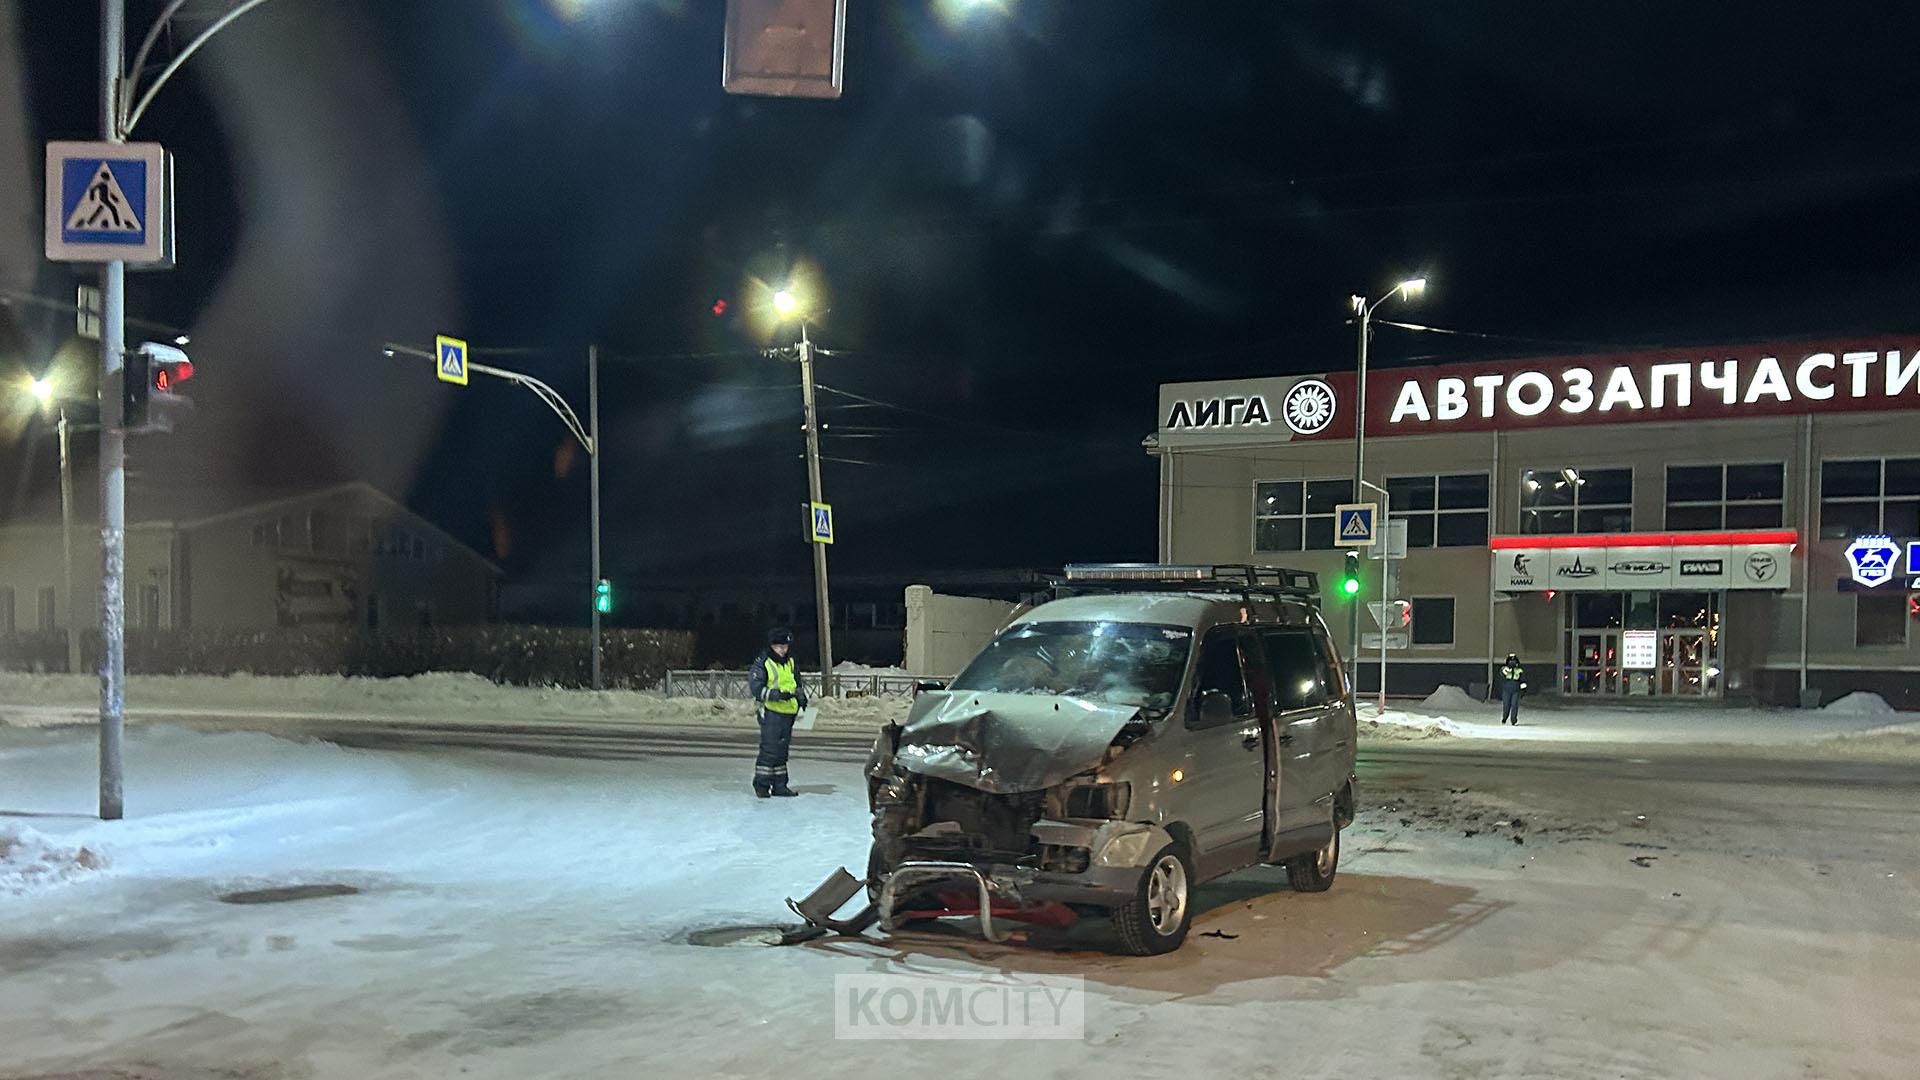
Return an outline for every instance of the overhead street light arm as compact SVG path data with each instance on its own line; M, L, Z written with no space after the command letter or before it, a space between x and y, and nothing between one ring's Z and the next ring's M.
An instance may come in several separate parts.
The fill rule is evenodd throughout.
M233 9L213 22L209 27L191 40L159 73L135 105L127 107L132 98L131 92L124 92L118 96L123 109L119 124L121 139L129 136L159 92L187 60L225 27L249 11L263 4L268 0L242 0ZM186 0L173 0L160 16L137 52L132 69L123 76L129 91L135 90L146 58L166 26Z
M469 361L466 368L469 372L497 377L524 387L533 393L554 412L590 455L597 455L596 441L589 433L577 414L560 393L536 377L523 373ZM402 354L438 362L433 352L389 342L381 347L388 356Z

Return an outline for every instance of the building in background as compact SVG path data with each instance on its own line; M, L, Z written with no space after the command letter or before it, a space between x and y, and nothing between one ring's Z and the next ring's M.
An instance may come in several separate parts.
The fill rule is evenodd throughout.
M1772 703L1831 700L1855 689L1877 692L1898 706L1920 706L1920 339L1841 339L1375 370L1366 401L1366 479L1389 490L1392 519L1405 522L1409 549L1392 598L1410 600L1409 618L1386 629L1389 693L1424 695L1443 683L1487 687L1495 660L1515 651L1527 662L1534 690L1595 697L1748 699ZM1335 505L1353 500L1355 376L1348 372L1161 386L1157 431L1147 442L1160 467L1160 558L1165 562L1285 564L1336 578L1344 556L1335 543ZM1377 687L1380 628L1363 612L1370 643L1357 675L1361 687ZM1351 600L1328 593L1325 606L1344 648ZM1362 601L1380 596L1379 562L1363 559Z
M368 483L354 482L272 498L153 494L136 488L130 494L127 552L127 614L130 630L352 626L371 631L489 622L496 611L500 570L496 565ZM0 526L0 634L96 627L100 555L93 510L77 515L74 531L74 609L69 609L63 572L58 509Z

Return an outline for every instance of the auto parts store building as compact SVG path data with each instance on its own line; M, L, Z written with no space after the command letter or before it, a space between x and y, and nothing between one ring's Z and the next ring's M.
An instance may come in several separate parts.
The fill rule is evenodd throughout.
M1739 699L1789 705L1869 689L1901 708L1920 704L1920 339L1841 339L1374 370L1366 402L1366 480L1386 489L1391 520L1406 523L1407 558L1391 565L1390 593L1412 605L1388 616L1389 693L1424 695L1444 683L1484 688L1494 661L1514 651L1528 664L1534 689L1573 695ZM1355 375L1350 372L1162 385L1156 434L1146 441L1160 468L1160 561L1286 565L1321 573L1330 623L1348 651L1350 599L1332 592L1344 558L1334 539L1335 507L1353 500ZM1363 560L1361 598L1381 596L1380 561ZM1374 618L1363 610L1369 662L1382 642ZM1358 671L1362 689L1378 686L1372 661Z

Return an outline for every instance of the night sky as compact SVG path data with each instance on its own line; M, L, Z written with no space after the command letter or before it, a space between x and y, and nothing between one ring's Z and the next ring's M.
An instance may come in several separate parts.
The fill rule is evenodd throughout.
M956 17L944 3L850 0L845 98L829 102L731 97L720 92L720 0L276 0L235 24L161 96L135 137L166 142L178 159L179 268L131 277L130 314L192 331L199 412L186 434L136 443L134 485L243 491L364 477L381 485L530 582L585 580L586 466L563 429L529 394L503 385L441 386L426 362L384 358L382 340L429 346L435 331L534 352L490 359L536 372L584 405L584 346L602 344L608 567L622 581L806 573L796 367L761 355L762 282L810 271L828 308L815 325L828 423L826 483L839 520L834 566L853 572L1027 566L1154 555L1156 469L1142 451L1158 382L1346 368L1354 351L1345 298L1424 273L1430 290L1405 316L1490 337L1380 332L1377 363L1920 328L1920 73L1913 15L1894 5L1006 1ZM41 139L94 137L97 5L73 0L1 0L0 289L70 299L76 275L39 255ZM0 308L0 367L88 366L66 315ZM52 491L53 461L37 429L0 410L0 517ZM161 2L132 0L130 24L144 31Z

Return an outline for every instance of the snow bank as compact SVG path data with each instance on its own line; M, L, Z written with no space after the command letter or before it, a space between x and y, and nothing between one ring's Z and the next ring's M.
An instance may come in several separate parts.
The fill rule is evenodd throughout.
M1483 708L1485 704L1469 695L1459 687L1451 684L1443 684L1421 702L1422 706L1439 709L1469 710Z
M1894 715L1898 712L1879 695L1869 692L1854 692L1825 705L1819 710L1825 713L1854 716L1871 716Z
M57 844L39 833L23 826L0 823L0 894L22 894L32 889L70 879L81 874L101 869L105 864L105 858L88 847Z
M1358 723L1358 735L1364 739L1379 741L1413 741L1449 737L1466 733L1459 724L1445 717L1428 717L1392 710L1375 714L1362 713Z
M908 678L910 674L903 668L895 666L891 667L875 667L850 661L843 661L835 665L834 670L837 675L866 677L873 676L892 678Z

